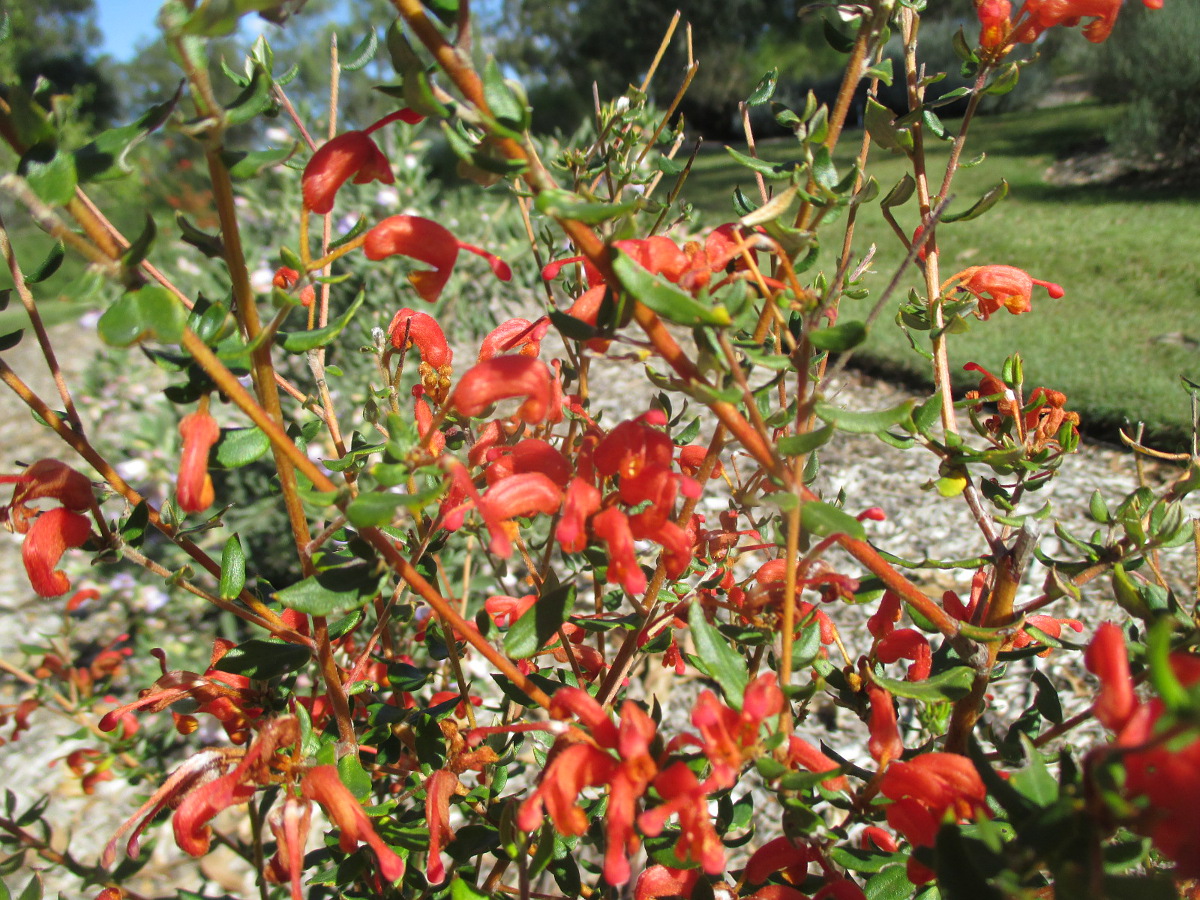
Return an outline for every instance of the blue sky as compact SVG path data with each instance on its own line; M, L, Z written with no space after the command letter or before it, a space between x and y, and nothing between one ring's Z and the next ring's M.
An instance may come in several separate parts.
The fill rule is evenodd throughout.
M131 56L135 45L141 40L157 33L155 22L162 0L97 0L98 23L104 35L103 51L122 61L127 61Z

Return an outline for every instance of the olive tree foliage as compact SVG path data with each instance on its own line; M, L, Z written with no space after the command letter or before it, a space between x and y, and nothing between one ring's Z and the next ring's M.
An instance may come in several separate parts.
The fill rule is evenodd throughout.
M556 102L555 121L542 121L541 125L569 127L591 110L594 83L601 99L620 95L634 78L635 85L646 72L677 8L691 28L693 53L700 64L681 109L690 126L704 133L727 134L735 127L738 100L745 97L765 71L758 62L760 49L769 42L775 48L800 39L815 20L802 20L798 13L805 4L796 0L539 0L503 0L501 15L495 16L497 55L516 68L534 95ZM682 78L687 64L684 41L673 41L653 87L656 101L669 103Z
M101 35L96 23L94 0L6 0L0 7L0 65L0 80L7 85L18 84L27 91L40 89L59 95L73 95L78 98L81 114L100 125L107 124L118 110L118 100L111 76L111 60L97 55L90 49L99 46Z

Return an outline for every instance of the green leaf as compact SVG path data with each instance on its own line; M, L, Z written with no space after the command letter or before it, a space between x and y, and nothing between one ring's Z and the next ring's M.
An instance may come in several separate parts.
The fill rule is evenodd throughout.
M881 870L868 881L864 890L867 900L907 900L913 895L914 889L912 882L908 879L906 866L901 864L886 867Z
M816 349L834 352L843 352L861 344L866 339L868 331L867 327L863 322L855 321L848 321L830 327L816 330L809 333L809 341Z
M240 18L252 12L260 12L269 10L280 5L280 0L202 0L178 27L178 33L202 37L220 37L230 34L236 30Z
M391 523L400 506L413 507L415 498L422 498L422 506L424 494L415 495L375 491L362 493L347 506L345 511L349 523L359 528L384 526Z
M968 666L957 666L919 682L912 682L888 678L882 674L882 668L878 667L871 672L871 680L895 696L931 702L947 700L955 701L969 695L975 675L974 670Z
M44 893L44 886L40 874L35 873L26 887L22 892L17 900L42 900Z
M785 456L799 456L811 452L826 443L834 435L834 428L830 424L823 427L807 433L780 438L777 443L778 452Z
M167 343L177 343L181 337L188 318L188 311L170 291L155 283L124 294L97 321L97 332L103 341L113 346L126 347L144 340L155 340Z
M914 193L916 184L912 176L906 173L879 203L885 209L903 205Z
M289 352L298 353L316 349L326 345L336 338L350 322L365 298L365 290L360 292L342 317L323 328L310 331L282 332L276 335L275 342Z
M494 58L489 56L484 68L483 79L483 92L486 105L497 122L506 128L519 133L524 131L528 124L529 112L528 107L503 77L499 66Z
M146 212L143 229L139 235L122 254L121 259L123 265L127 268L132 268L137 266L145 259L153 245L157 235L157 226L152 216Z
M21 157L17 171L26 181L35 194L44 202L53 206L64 206L73 198L78 179L73 155L58 149L54 144L43 143L29 148Z
M247 180L255 177L265 170L284 163L297 152L299 144L294 142L291 146L249 152L239 151L222 151L221 158L233 180Z
M271 77L260 64L255 64L250 84L225 108L225 124L230 125L238 125L249 121L266 110L271 104Z
M525 659L533 656L550 640L557 635L560 628L570 615L575 602L576 590L573 584L568 583L559 586L545 595L539 596L534 605L512 624L506 635L504 644L506 654L512 659Z
M844 511L823 501L817 500L809 500L804 503L801 509L801 525L806 532L821 537L827 537L837 534L845 534L857 540L865 540L866 534L862 523Z
M638 204L636 199L617 203L589 201L572 192L560 189L548 189L540 192L535 201L536 208L545 215L564 220L573 220L592 225L598 224L627 214L635 210Z
M339 66L342 71L357 71L362 69L374 58L379 44L377 32L372 28L362 41L349 52L344 60L339 60Z
M219 595L221 599L228 601L237 598L244 587L246 579L246 559L239 537L235 532L227 541L222 551L221 572L219 582Z
M450 900L489 900L490 894L478 890L468 882L456 875L452 880L450 884Z
M759 106L769 101L775 92L779 76L779 68L773 68L767 72L756 86L746 102L750 106Z
M65 258L65 250L62 242L56 242L43 262L26 275L25 280L27 284L36 284L44 281L53 275L60 267Z
M991 78L986 86L982 89L981 94L1002 95L1011 92L1017 85L1020 75L1020 67L1014 63L1010 63L997 74Z
M247 465L262 457L270 448L270 440L262 431L255 427L234 429L224 429L215 449L215 461L220 467L232 469Z
M689 612L689 624L697 653L693 661L705 674L717 681L724 693L726 702L734 709L741 709L744 692L749 680L748 666L745 660L716 629L707 621L701 604L693 603Z
M367 800L371 792L372 779L365 771L357 753L345 755L338 760L337 765L339 776L343 783L359 801Z
M215 665L216 670L260 680L268 680L302 668L312 659L311 653L306 647L272 640L250 639L229 650Z
M221 238L217 235L211 235L197 228L185 217L180 213L176 213L176 222L180 229L182 240L198 249L208 258L221 258L224 254L224 247Z
M128 163L128 156L131 150L149 134L161 126L171 115L181 95L183 84L182 80L174 95L163 103L151 107L131 124L104 131L92 141L75 152L75 162L78 178L81 183L119 178L134 171Z
M772 163L768 161L741 153L727 145L724 150L741 165L767 178L778 180L790 178L797 168L796 163Z
M865 113L865 126L873 142L884 149L895 152L911 153L913 149L913 139L909 130L896 127L894 114L876 100L868 98Z
M613 248L613 269L619 281L632 297L669 321L685 326L710 325L728 325L732 321L723 306L710 308L700 303L664 278L652 274L627 255Z
M860 411L843 409L824 401L818 401L814 408L815 414L821 419L832 424L840 430L852 433L877 434L902 423L911 424L911 414L917 402L913 399L907 399L893 408L876 411Z
M284 606L309 615L327 616L334 611L361 607L378 594L381 575L372 564L357 562L323 571L277 592L274 596Z
M989 210L1007 195L1009 187L1008 181L1002 179L997 185L992 188L978 201L967 210L961 213L943 215L941 222L946 223L968 221L976 218Z

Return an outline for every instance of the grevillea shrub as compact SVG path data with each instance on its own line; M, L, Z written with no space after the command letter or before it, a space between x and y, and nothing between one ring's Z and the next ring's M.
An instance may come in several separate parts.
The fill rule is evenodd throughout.
M648 107L642 90L599 107L595 140L583 147L534 144L524 95L494 60L475 66L467 2L398 0L387 34L398 109L378 120L318 130L299 116L264 39L239 74L206 57L206 44L262 3L167 4L161 19L185 81L179 94L129 125L68 147L58 105L9 85L0 104L0 134L20 160L0 181L18 215L60 242L36 268L0 239L29 328L0 340L36 342L56 378L57 397L39 397L4 359L0 377L64 443L57 457L9 465L7 518L38 601L75 616L120 594L121 569L165 590L164 627L81 657L61 640L3 665L20 687L3 714L11 741L55 711L82 723L87 745L65 754L64 771L135 806L96 859L43 833L45 807L8 800L0 827L8 871L39 856L100 898L130 897L151 833L198 858L220 845L243 859L262 897L664 897L827 898L1192 895L1200 874L1200 668L1194 610L1163 574L1162 554L1194 538L1182 501L1200 482L1190 456L1164 489L1092 500L1093 533L1051 532L1039 493L1078 446L1079 416L1054 386L1027 385L1017 354L998 373L959 359L979 385L959 400L950 391L953 336L1073 300L1036 259L990 259L955 273L942 263L957 222L1003 211L1004 182L981 198L950 198L977 103L1019 78L1009 52L1055 28L1081 27L1097 43L1118 27L1119 2L984 0L955 45L970 81L964 118L951 128L922 99L935 74L918 66L920 6L888 0L828 8L830 37L848 57L837 103L772 111L794 134L794 162L777 165L737 152L759 189L735 194L736 220L706 224L687 217L688 136L671 114ZM821 453L844 433L869 434L929 461L928 521L961 502L975 525L973 554L910 560L889 553L880 524L889 513L848 487L835 495L816 477ZM43 324L47 280L65 255L80 261L103 297L95 329L125 370L167 372L163 452L111 432L123 399L102 387L74 393ZM123 174L136 144L168 131L210 181L212 222L122 236L93 200L94 184ZM522 223L528 242L502 255L434 204L379 214L351 184L392 186L403 161L385 150L440 134L480 189L479 211ZM934 393L886 410L857 410L827 388L878 318L895 319L930 363ZM856 160L834 164L851 96L889 80L907 87L910 112L900 118L871 100ZM908 253L901 273L875 273L854 235L857 216L877 203ZM1048 677L1017 662L1052 653L1086 667L1094 699L1068 718ZM234 526L270 499L281 507L289 562L249 552ZM209 259L205 291L164 274L181 241ZM232 127L291 130L296 147L227 149ZM833 704L862 727L823 747L816 712ZM869 157L882 152L907 158L910 173L890 187L870 177ZM906 46L902 72L872 65L893 34ZM962 589L930 593L927 569L960 569ZM252 279L250 234L270 244L271 271ZM254 463L271 474L233 490L231 471ZM844 299L874 301L865 322L839 315ZM242 92L222 107L212 86L229 73ZM775 76L766 76L743 109L769 103ZM344 68L360 71L378 44L372 35ZM930 168L925 148L950 143L947 167ZM443 312L467 288L490 301ZM203 659L186 663L171 647L203 643ZM386 287L363 274L391 264L398 276ZM335 90L365 84L333 65Z

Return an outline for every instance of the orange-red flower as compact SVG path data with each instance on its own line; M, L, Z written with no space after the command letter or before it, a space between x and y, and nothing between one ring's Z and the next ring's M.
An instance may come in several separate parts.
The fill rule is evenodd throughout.
M177 486L177 500L180 509L187 513L201 512L213 504L214 488L208 469L208 455L220 437L220 429L214 418L205 411L198 410L184 417L178 427L183 443Z
M55 499L69 510L80 512L90 508L93 501L92 485L87 477L59 460L53 459L43 459L31 464L22 474L0 476L0 484L9 483L16 484L10 505L0 509L12 531L22 534L27 533L33 519L41 512L28 504L37 499Z
M40 596L48 598L62 595L70 589L69 578L56 568L66 549L80 547L87 541L91 531L90 520L86 517L62 507L57 507L40 514L30 528L22 546L22 559L33 589Z
M1011 28L1011 3L1007 0L976 0L976 11L981 24L981 28L979 46L986 50L995 50L1002 49L1009 43L1008 39Z
M489 406L501 400L517 397L526 398L515 415L531 424L538 424L548 416L551 403L551 372L544 363L532 357L511 355L497 357L477 364L467 371L458 382L450 398L450 404L464 416L477 417Z
M305 775L301 783L301 795L319 804L324 810L330 821L340 830L339 845L344 852L353 852L361 841L368 844L376 855L380 873L387 882L394 882L404 875L404 861L380 837L358 801L341 780L336 767L331 765L313 767Z
M383 118L365 130L344 132L331 139L315 152L306 166L302 178L302 189L305 208L323 216L332 210L336 193L345 182L353 177L354 184L365 184L377 179L385 184L394 184L394 177L387 159L370 136L372 132L397 119L412 123L420 122L422 117L411 110L404 109Z
M483 257L501 281L511 280L511 269L503 260L480 248L460 241L447 229L432 220L410 215L397 215L385 219L373 227L366 235L363 246L366 256L372 260L379 260L394 255L403 255L427 264L431 269L411 273L408 278L420 297L430 303L435 302L448 281L460 250L465 250Z
M283 266L275 271L272 283L276 287L286 291L291 289L300 281L300 275L298 271L289 267ZM315 289L312 284L308 284L301 288L298 298L301 304L306 307L311 305L315 299Z
M574 716L588 728L589 735L574 727L566 731L553 748L539 785L518 811L516 823L523 831L536 831L544 814L549 816L560 835L582 835L590 825L584 810L576 803L585 786L609 785L609 801L604 817L607 841L603 872L606 882L617 887L627 882L630 876L629 858L639 845L633 826L637 805L658 769L648 749L655 736L655 723L634 703L626 700L621 709L619 722L615 725L591 696L576 687L559 688L552 698L550 713L556 720Z
M1118 16L1123 0L1026 0L1014 37L1017 42L1030 43L1037 39L1047 29L1057 26L1072 27L1079 24L1084 17L1092 20L1082 29L1086 39L1096 43L1103 42L1109 36ZM1151 8L1161 8L1161 0L1150 0L1145 5Z
M1008 265L987 265L970 267L954 275L942 285L943 292L953 288L961 289L975 296L978 300L977 315L984 321L1003 306L1013 315L1029 312L1032 308L1031 296L1034 285L1044 286L1051 298L1059 299L1066 293L1060 285L1033 278L1023 270Z
M880 778L879 787L882 794L893 801L886 809L887 823L895 830L901 832L913 847L933 847L942 821L948 818L958 821L988 814L987 791L972 763L966 757L951 753L929 752L908 761L893 761ZM934 873L914 858L908 861L908 877L915 885L933 880Z
M482 362L497 355L514 351L525 356L537 356L540 351L540 342L550 328L550 321L548 317L542 316L535 323L523 318L512 318L500 324L487 335L481 343L478 360Z

